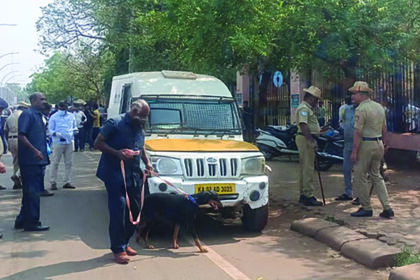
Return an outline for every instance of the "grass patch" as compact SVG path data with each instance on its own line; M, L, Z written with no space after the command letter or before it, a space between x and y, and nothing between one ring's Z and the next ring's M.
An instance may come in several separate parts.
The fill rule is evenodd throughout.
M396 256L395 261L395 266L398 267L404 266L417 263L420 263L420 254L419 252L415 252L412 250L406 247L405 246L402 250L402 252Z
M331 216L327 216L325 219L326 221L338 224L339 225L343 225L345 224L344 220L340 219L336 219L335 217Z

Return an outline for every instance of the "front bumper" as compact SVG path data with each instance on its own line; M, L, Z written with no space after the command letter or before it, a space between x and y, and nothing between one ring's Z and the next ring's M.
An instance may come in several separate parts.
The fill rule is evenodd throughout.
M170 186L166 185L162 180L163 179L171 183L188 194L195 194L195 184L234 183L235 185L235 192L232 194L220 194L219 197L224 207L234 207L243 204L248 204L252 210L258 208L265 206L268 202L268 190L269 186L268 177L264 175L259 176L252 176L236 179L219 181L191 180L186 181L179 177L174 177L162 176L162 179L155 177L148 178L148 182L150 193L178 193L176 189ZM165 184L167 189L163 186L159 187L161 184Z

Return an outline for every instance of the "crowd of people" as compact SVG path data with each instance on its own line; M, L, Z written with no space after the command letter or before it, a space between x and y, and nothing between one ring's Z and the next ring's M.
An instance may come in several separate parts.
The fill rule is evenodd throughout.
M50 172L51 190L57 190L56 180L58 167L62 157L64 159L65 169L65 176L63 188L75 189L71 182L72 152L84 152L86 144L90 151L94 150L93 144L101 126L106 118L106 111L104 107L95 103L90 103L85 105L79 104L75 104L70 107L64 102L60 102L53 108L50 104L45 103L40 111L42 114L42 119L46 130L47 148L48 153L51 154L51 168ZM0 133L2 137L0 150L2 150L5 155L9 150L13 159L13 174L11 178L13 182L13 189L22 189L22 180L19 174L18 145L18 120L22 113L32 106L25 102L20 102L13 107L9 107L5 101L4 104L0 104L0 115L3 110L7 110L9 114L3 114ZM54 194L44 188L40 196L51 196ZM0 186L0 191L7 188L3 186Z
M91 150L97 148L102 154L98 167L97 176L104 182L108 195L108 205L110 221L109 232L111 248L117 263L127 263L130 256L138 253L128 244L135 227L129 216L138 216L140 209L140 194L143 182L140 160L144 161L147 171L153 171L152 165L147 156L144 146L145 140L144 129L150 110L148 104L143 100L138 100L133 103L129 112L102 123L101 117L104 113L97 104L70 107L64 102L60 102L52 112L43 93L36 93L30 96L30 105L23 102L18 104L16 109L5 122L5 135L8 141L8 147L13 157L13 189L23 188L22 207L15 221L15 228L27 231L44 231L50 228L40 223L40 195L49 196L54 194L45 189L44 182L45 171L51 160L50 177L51 191L57 190L57 170L62 157L64 161L65 171L63 189L76 189L72 182L72 168L73 152L83 152L87 144ZM350 216L357 217L371 217L373 213L370 203L370 187L367 180L369 176L384 209L379 217L388 218L394 217L394 213L388 201L388 195L384 180L380 173L380 165L387 147L385 110L380 104L371 100L370 95L373 91L366 82L357 81L349 90L350 94L340 113L341 124L344 131L344 192L335 200L350 201L357 197L352 203L362 206ZM317 148L317 137L321 134L320 121L325 121L325 113L321 118L314 111L321 102L321 90L314 86L304 89L304 98L297 109L297 120L298 130L296 139L299 155L300 166L298 174L300 195L298 202L306 206L320 206L323 204L314 195L313 177ZM244 103L244 113L245 131L250 130L253 111ZM126 194L129 194L131 207L127 209ZM5 173L5 166L0 160L0 173Z
M145 164L146 170L153 171L153 167L144 149L144 126L147 120L150 109L147 103L143 100L138 100L133 103L129 112L117 118L109 120L102 124L105 110L96 104L87 105L82 108L78 106L69 107L65 102L59 102L53 112L43 93L35 93L30 96L30 104L20 102L5 123L5 133L13 159L13 189L22 189L23 194L20 211L15 220L14 227L26 231L44 231L49 230L49 226L43 225L40 219L40 196L50 196L54 194L45 189L44 183L46 168L50 164L50 182L52 191L57 190L57 173L60 160L64 158L64 189L73 189L77 188L72 184L72 169L73 151L83 152L86 144L92 151L95 147L103 153L99 163L97 175L105 184L108 195L108 205L110 221L109 232L111 244L111 248L117 263L125 263L129 262L129 257L138 254L133 248L129 246L129 241L135 230L135 226L130 220L126 208L126 192L130 197L130 210L134 216L138 216L140 211L140 192L143 185L143 177L140 168L140 158ZM0 160L0 173L6 173L5 166ZM0 110L7 107L0 98ZM124 161L124 173L120 166L120 161ZM2 146L0 140L0 151Z

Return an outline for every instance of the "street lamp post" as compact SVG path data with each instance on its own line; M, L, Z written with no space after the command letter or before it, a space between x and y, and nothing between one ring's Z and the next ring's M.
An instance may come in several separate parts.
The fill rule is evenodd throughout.
M8 66L13 65L20 64L17 62L12 62L4 65L0 68L0 72L5 68Z
M7 85L8 82L13 79L17 77L20 77L22 75L18 74L17 75L13 75L9 77L9 78L5 80L4 85Z
M18 73L20 71L16 71L14 70L9 72L5 75L4 75L0 83L0 85L3 85L6 78L7 77L11 75L12 74Z
M19 52L11 52L7 53L0 55L0 59L6 56L10 55L19 54Z

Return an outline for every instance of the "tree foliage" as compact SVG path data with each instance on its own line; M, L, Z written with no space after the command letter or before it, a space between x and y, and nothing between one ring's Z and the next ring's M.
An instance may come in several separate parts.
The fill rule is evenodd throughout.
M36 73L33 74L32 81L28 88L34 91L40 91L46 94L49 100L54 103L72 98L81 98L85 100L98 100L104 97L104 76L107 74L103 70L102 66L113 60L108 56L99 54L93 54L89 48L85 48L73 55L65 52L57 52L45 61L45 66Z
M47 50L67 48L78 61L86 61L85 65L93 65L87 61L98 59L103 62L102 84L108 90L111 76L131 71L174 70L186 70L215 75L227 82L233 82L236 71L245 67L254 74L279 68L285 71L291 69L307 70L316 67L323 70L327 76L342 70L347 77L354 78L356 66L362 69L380 69L402 58L419 59L420 31L419 1L408 0L259 0L56 0L45 8L37 26L41 36L40 44ZM97 71L93 70L93 75L98 77Z

